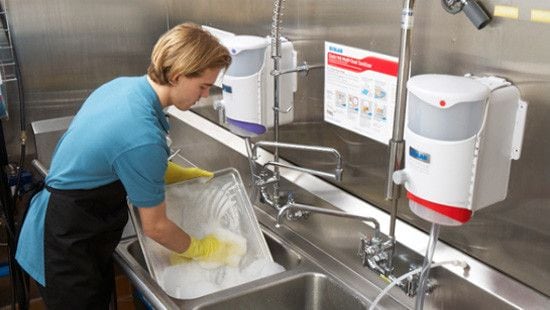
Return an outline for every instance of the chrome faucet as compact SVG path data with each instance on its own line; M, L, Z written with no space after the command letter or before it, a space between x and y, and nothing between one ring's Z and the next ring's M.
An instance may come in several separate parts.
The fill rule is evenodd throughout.
M257 160L257 151L258 147L270 147L292 149L307 151L319 152L331 154L336 158L336 166L333 174L295 166L286 165L276 161L272 161L265 164L264 168L269 165L282 167L308 173L319 176L332 178L341 182L343 170L343 163L341 154L336 149L329 147L286 143L270 141L258 141L253 146L251 154L252 159Z
M343 172L343 162L342 157L336 149L329 147L295 144L278 142L268 141L257 141L252 149L251 156L253 160L257 160L257 151L258 147L269 147L293 149L298 150L318 152L332 154L336 159L336 166L333 173L326 172L285 164L278 161L270 161L263 165L262 171L265 171L267 166L281 167L307 173L318 176L331 178L337 181L341 181Z
M380 226L377 220L371 217L359 215L352 214L340 211L333 210L317 207L296 203L290 198L289 202L278 211L277 218L277 222L276 227L280 227L282 220L283 216L290 220L296 220L303 217L307 217L311 212L334 216L339 217L355 219L372 223L374 226L374 230L375 230L373 238L379 240L381 239ZM294 212L290 212L291 208L296 210Z
M249 140L246 140L247 146L247 151L254 183L259 189L263 201L279 211L284 203L284 199L279 190L280 173L277 173L279 168L285 168L306 173L317 176L334 179L336 181L341 181L343 172L343 162L342 157L336 149L328 147L296 144L268 141L258 141L252 146ZM289 164L283 163L277 160L267 162L260 168L259 173L255 173L255 166L254 161L258 159L257 151L259 147L272 147L276 149L281 148L318 152L330 154L336 158L335 168L333 172L328 172L305 168ZM267 189L268 185L272 187L273 193L269 194ZM268 166L275 168L272 176L270 173ZM292 197L286 197L289 202Z
M292 197L289 197L289 201L282 207L278 209L276 227L280 227L283 217L289 220L307 219L310 213L316 213L345 218L355 219L371 223L374 227L374 234L371 238L366 237L361 239L358 255L360 256L363 266L366 266L380 274L385 276L389 275L392 271L388 264L389 259L394 242L390 239L384 241L380 229L379 221L371 217L359 215L302 204L295 203Z

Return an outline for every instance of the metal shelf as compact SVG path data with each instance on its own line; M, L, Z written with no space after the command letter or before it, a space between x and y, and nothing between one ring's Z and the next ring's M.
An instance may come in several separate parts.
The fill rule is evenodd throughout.
M8 108L9 102L7 86L8 83L15 83L14 87L19 88L17 74L18 71L17 62L12 39L9 19L5 0L1 0L3 11L0 11L0 17L2 21L0 24L0 96L0 101L3 106L0 114L0 118L8 117Z

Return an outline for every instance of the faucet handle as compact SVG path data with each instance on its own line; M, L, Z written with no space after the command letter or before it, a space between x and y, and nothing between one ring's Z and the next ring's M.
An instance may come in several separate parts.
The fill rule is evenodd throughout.
M286 214L286 218L289 220L294 221L298 221L296 220L302 219L306 220L309 216L311 213L311 212L303 210L289 210Z
M407 296L412 297L416 296L418 288L420 277L420 273L416 273L411 275L402 281L399 285L407 295ZM439 284L437 280L433 278L428 278L427 280L425 292L428 295L432 293ZM414 263L409 268L409 272L418 268Z
M359 249L358 254L361 257L363 265L364 266L370 265L369 262L374 256L380 253L380 240L376 238L372 237L362 237L360 241L360 245Z
M287 211L286 216L287 219L292 221L296 221L300 219L307 220L312 212L298 208L292 208ZM294 204L294 193L292 192L287 192L286 197L286 202L289 206Z
M381 238L371 237L372 238L363 237L360 244L359 255L361 257L363 266L367 267L376 272L382 275L386 276L390 274L392 270L388 266L388 262L390 259L390 253L388 253L388 243L383 241Z

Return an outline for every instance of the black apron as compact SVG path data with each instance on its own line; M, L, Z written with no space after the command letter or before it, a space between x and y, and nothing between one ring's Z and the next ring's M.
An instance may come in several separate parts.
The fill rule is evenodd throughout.
M45 287L39 287L48 310L67 309L107 309L114 289L113 253L121 237L123 229L128 219L128 213L126 201L126 192L121 182L119 181L90 190L62 190L46 187L51 194L46 214L44 238Z

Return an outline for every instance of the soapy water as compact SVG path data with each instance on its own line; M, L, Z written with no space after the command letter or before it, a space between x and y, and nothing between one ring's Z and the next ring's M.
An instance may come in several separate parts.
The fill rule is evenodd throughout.
M231 244L231 249L228 253L223 262L206 262L190 260L179 264L173 265L165 269L160 278L160 284L167 294L173 297L181 299L190 299L199 297L261 278L284 271L285 269L278 264L265 259L257 259L243 268L239 267L240 260L246 253L246 239L232 232L220 227L211 227L207 230L207 234L214 234L220 241Z
M278 264L264 259L258 259L250 264L242 270L238 267L225 266L214 269L206 269L199 263L194 261L168 267L161 276L160 284L167 294L175 298L182 299L189 299L196 298L222 290L258 279L282 272L285 268Z
M215 177L205 184L194 184L178 187L174 187L167 191L167 214L175 223L191 235L200 238L213 233L220 241L227 242L232 245L223 262L200 262L191 260L177 265L163 264L164 268L156 269L156 277L159 284L170 296L180 299L190 299L202 296L284 271L284 267L274 262L265 247L260 246L265 241L251 215L253 211L249 203L245 201L244 194L235 177L232 173ZM162 255L166 258L166 252Z

